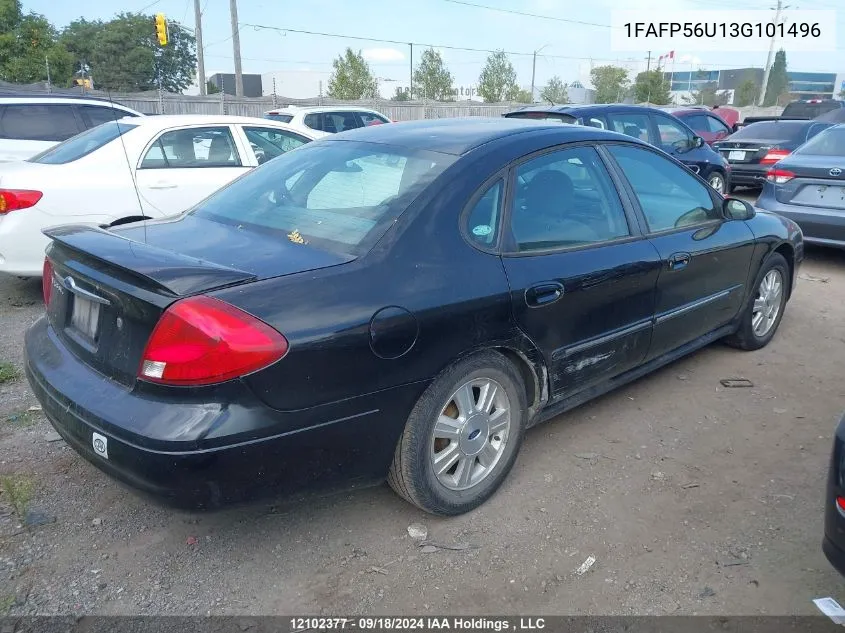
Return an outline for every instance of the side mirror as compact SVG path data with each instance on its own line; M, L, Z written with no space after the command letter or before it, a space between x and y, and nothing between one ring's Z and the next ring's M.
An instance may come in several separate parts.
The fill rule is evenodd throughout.
M702 137L698 136L694 136L692 144L693 148L700 148L704 146L705 145L705 141Z
M723 214L726 219L733 220L750 220L755 216L756 212L753 206L746 201L735 198L725 198L723 202Z

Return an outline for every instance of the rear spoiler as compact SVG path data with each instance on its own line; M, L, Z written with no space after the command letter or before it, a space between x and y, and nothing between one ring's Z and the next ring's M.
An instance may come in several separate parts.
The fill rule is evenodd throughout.
M255 280L255 274L195 258L124 237L114 232L95 225L76 224L47 228L41 232L54 242L48 247L48 255L52 255L55 249L65 252L64 260L73 258L94 266L105 264L107 268L120 271L122 277L131 277L136 283L153 291L163 291L174 296L184 296L222 287Z

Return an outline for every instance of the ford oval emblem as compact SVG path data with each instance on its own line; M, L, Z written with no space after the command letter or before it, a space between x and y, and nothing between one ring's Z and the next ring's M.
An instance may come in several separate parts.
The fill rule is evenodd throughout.
M834 168L829 171L829 175L835 177L839 177L842 173L842 169L838 168Z

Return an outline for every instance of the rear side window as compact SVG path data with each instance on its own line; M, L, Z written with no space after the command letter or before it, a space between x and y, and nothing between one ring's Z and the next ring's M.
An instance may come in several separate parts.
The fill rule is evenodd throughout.
M282 155L240 178L211 196L193 210L192 214L251 230L278 235L279 239L309 247L352 254L364 253L405 210L456 158L450 155L403 148L387 148L379 144L348 142L323 142L308 144Z
M709 131L716 134L720 133L729 134L730 130L722 121L717 118L713 116L707 116L706 118L707 120Z
M324 114L324 126L323 131L333 133L337 133L352 129L358 128L362 126L354 112L328 112Z
M649 125L647 116L642 114L634 113L613 113L608 116L612 130L644 141L649 143L649 138L648 129Z
M503 190L503 181L499 180L489 187L473 206L467 220L467 233L473 241L484 247L489 247L496 242Z
M77 122L71 105L61 105L33 104L6 104L0 119L0 138L18 140L49 141L57 142L67 140L81 131Z
M90 128L107 122L116 120L130 115L120 110L108 107L85 105L81 105L79 110L86 128Z
M696 114L692 115L686 116L682 119L692 130L698 133L714 131L716 130L711 130L708 121L710 117L700 114Z
M742 128L732 135L731 140L741 139L746 138L750 139L771 140L796 140L805 136L809 124L799 121L765 121L751 124Z
M79 159L106 145L137 126L132 124L118 123L113 121L90 129L66 141L52 147L29 159L29 162L48 164L65 164Z
M322 114L317 113L313 113L305 116L304 121L304 125L312 129L322 131L323 127Z
M845 156L845 126L839 126L832 128L828 128L824 130L795 151L794 154L825 156Z

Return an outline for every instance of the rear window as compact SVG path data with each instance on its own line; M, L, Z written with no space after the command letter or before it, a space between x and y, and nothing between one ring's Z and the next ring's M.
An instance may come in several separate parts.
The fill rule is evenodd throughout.
M783 111L782 116L787 117L799 117L811 119L841 107L838 103L830 101L829 102L817 103L794 102L787 105Z
M788 121L770 121L768 122L759 122L743 127L731 136L729 140L744 139L742 138L771 140L794 140L804 136L808 128L808 123L797 121L792 122Z
M79 159L106 145L137 126L132 124L109 122L90 129L44 151L29 159L29 162L48 164L65 164Z
M284 123L289 123L293 120L293 115L274 113L265 114L263 118Z
M810 140L795 151L795 154L825 156L845 156L845 126L836 126L838 127L829 128L816 135Z
M282 240L355 255L366 252L388 227L432 181L454 162L455 156L368 143L326 142L306 145L268 162L215 193L190 212L201 217L265 233L272 230Z
M560 122L572 124L576 121L575 117L561 113L539 112L515 112L506 114L506 118L517 118Z

